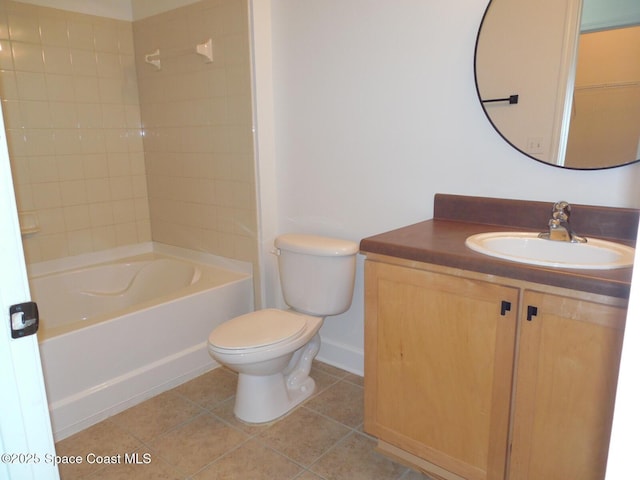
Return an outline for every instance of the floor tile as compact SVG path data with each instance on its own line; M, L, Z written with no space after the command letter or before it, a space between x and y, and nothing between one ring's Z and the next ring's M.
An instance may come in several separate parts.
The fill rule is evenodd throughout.
M228 453L194 476L194 480L229 480L240 479L263 480L283 480L292 479L298 475L302 468L280 454L256 441L250 440L238 448Z
M401 480L431 480L433 479L429 476L420 472L413 470L410 469L405 475L401 477Z
M142 463L137 464L133 463L121 463L113 465L106 465L101 469L87 477L86 480L180 480L184 478L179 472L163 461L152 456L147 457L151 462L146 464L141 452L138 460Z
M112 417L111 421L129 432L141 440L146 442L174 427L185 422L203 412L202 408L183 397L172 391L167 391Z
M297 477L295 477L295 480L324 480L319 476L312 472L308 471L305 471Z
M324 391L309 401L305 406L310 409L328 416L349 427L357 427L363 423L364 413L364 392L362 387L346 381L341 380Z
M187 423L157 438L149 444L152 451L170 464L175 466L181 472L190 476L217 459L229 450L238 446L248 438L248 436L224 423L210 414L206 413L198 416Z
M316 382L316 391L312 397L282 418L263 425L251 425L240 421L233 415L237 375L226 368L218 368L148 400L56 444L58 455L79 455L85 459L87 454L110 455L139 453L142 462L148 453L150 464L134 464L123 461L114 465L84 464L73 466L63 465L60 470L62 480L140 480L144 479L177 480L232 480L324 480L359 479L428 480L428 477L397 464L375 452L375 440L362 433L363 403L363 378L314 360L311 375Z
M362 434L353 432L350 436L337 444L309 469L327 480L396 480L407 471L407 468L390 460L375 451L376 442Z
M312 369L316 369L333 376L339 378L344 378L348 373L346 371L334 366L315 360L312 363Z
M109 456L133 452L141 445L140 441L113 423L107 420L99 423L91 427L61 441L56 444L56 453L60 456L79 456L83 462L76 464L59 464L60 477L64 480L70 480L79 478L102 468L101 464L93 462L93 456Z
M350 373L344 377L344 380L353 383L362 387L364 387L364 377Z
M309 376L314 379L316 385L316 389L312 397L317 395L321 393L332 385L338 382L341 378L334 375L328 373L321 369L313 367L309 375Z
M193 402L206 408L212 408L221 402L233 397L235 393L237 382L237 375L224 368L217 368L177 387L172 390L184 396Z
M330 447L350 432L349 428L303 407L296 410L288 416L282 419L271 427L257 436L256 438L281 453L304 466L308 466L321 456Z

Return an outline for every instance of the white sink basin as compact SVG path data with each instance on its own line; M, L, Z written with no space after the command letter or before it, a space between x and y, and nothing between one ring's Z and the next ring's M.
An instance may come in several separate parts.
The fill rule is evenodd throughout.
M635 249L621 244L593 238L589 238L587 243L572 243L538 238L538 233L512 232L493 232L473 235L466 239L466 245L471 249L482 254L516 262L533 265L575 269L613 269L633 266Z

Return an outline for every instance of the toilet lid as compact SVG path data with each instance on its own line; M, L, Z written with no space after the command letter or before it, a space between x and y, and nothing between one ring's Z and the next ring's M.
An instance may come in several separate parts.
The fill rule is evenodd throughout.
M275 344L289 340L298 336L304 331L306 324L305 316L291 312L274 309L265 309L243 315L230 320L215 328L209 337L209 343L216 347L227 349L245 349L256 348Z

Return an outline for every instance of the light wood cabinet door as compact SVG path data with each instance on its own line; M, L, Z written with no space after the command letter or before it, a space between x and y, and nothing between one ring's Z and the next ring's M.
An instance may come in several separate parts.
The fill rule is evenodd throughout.
M500 480L505 476L514 354L518 289L461 277L367 260L365 268L366 310L365 345L365 430L387 443L435 464L449 472L469 480Z
M509 480L600 480L604 479L626 313L626 309L526 290L524 296L516 376L512 447L509 471Z

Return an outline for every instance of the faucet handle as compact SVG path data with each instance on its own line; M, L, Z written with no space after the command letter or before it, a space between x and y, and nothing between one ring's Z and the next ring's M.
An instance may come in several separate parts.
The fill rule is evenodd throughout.
M565 201L558 201L553 205L552 216L548 221L549 231L540 233L537 237L551 240L566 241L573 243L586 243L588 239L576 235L572 230L569 224L569 219L571 208L570 204Z
M552 218L564 221L568 221L570 215L571 207L569 203L565 201L559 201L554 204L552 214Z

